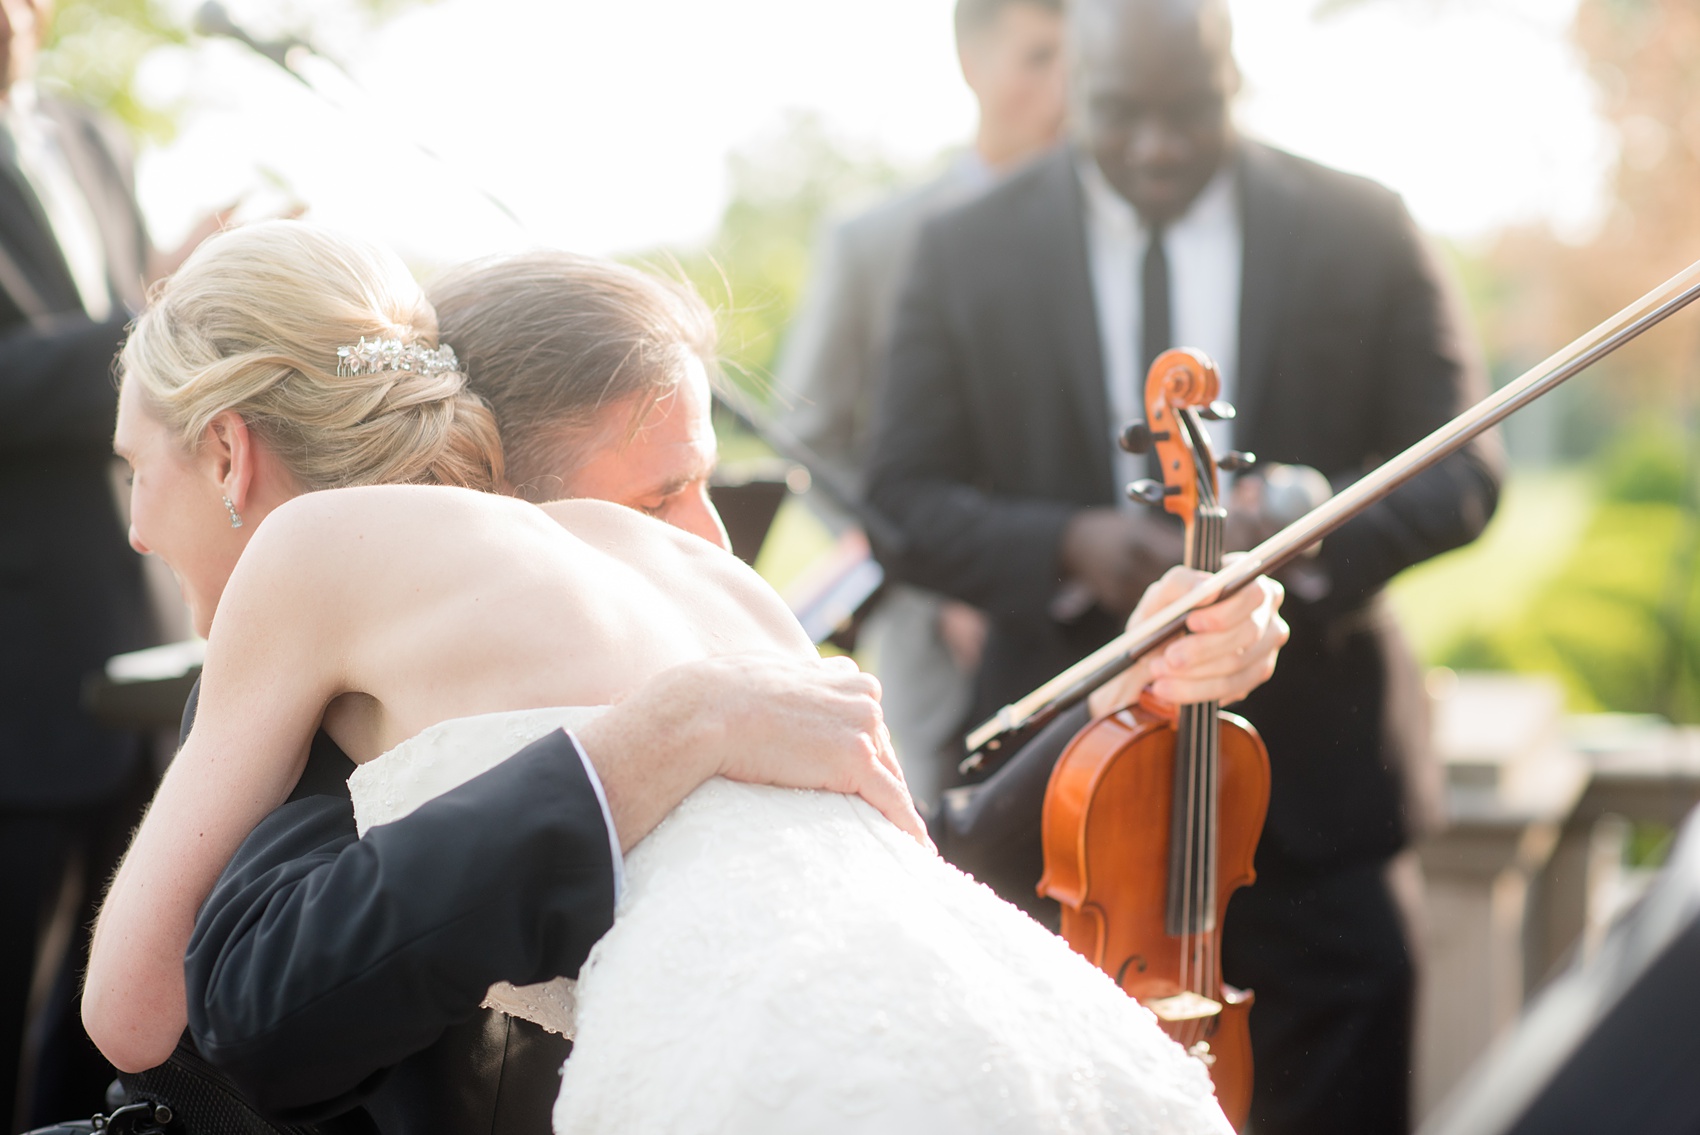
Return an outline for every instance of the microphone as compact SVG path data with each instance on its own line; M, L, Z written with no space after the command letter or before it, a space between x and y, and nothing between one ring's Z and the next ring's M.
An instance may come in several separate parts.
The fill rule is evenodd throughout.
M234 21L222 3L217 0L208 0L196 12L193 22L195 32L203 36L229 38L241 43L286 70L291 70L287 63L288 52L295 47L313 50L310 44L296 37L290 36L273 40L259 40Z

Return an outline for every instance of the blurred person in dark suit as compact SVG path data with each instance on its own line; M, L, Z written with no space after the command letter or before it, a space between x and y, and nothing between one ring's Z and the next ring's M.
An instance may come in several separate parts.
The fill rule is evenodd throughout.
M833 227L822 242L819 268L791 330L779 366L779 384L795 401L786 423L849 485L862 489L875 403L901 280L924 220L979 193L1059 141L1065 112L1061 0L957 0L954 22L961 69L980 110L974 142L937 178ZM912 791L925 806L937 806L939 790L955 778L943 751L962 726L985 632L984 616L970 606L912 586L890 586L862 630L885 691L886 718Z
M63 1114L94 1111L110 1074L75 1023L74 991L87 947L85 927L150 786L150 770L139 738L102 729L79 707L81 682L110 656L156 641L141 565L128 547L114 492L110 437L117 399L110 367L131 314L141 306L146 278L173 265L152 250L134 198L127 146L113 126L78 106L38 93L30 76L50 12L43 0L0 0L0 1122L13 1123L21 1093L15 1091L33 982L47 999L37 1023L42 1109ZM59 923L75 927L70 940L43 938L63 893L81 904Z
M1069 15L1075 143L924 229L898 315L871 472L870 501L900 524L910 546L894 573L989 611L993 622L973 706L977 718L1027 692L1110 637L1146 582L1181 555L1179 532L1159 514L1128 506L1119 487L1144 471L1112 442L1122 423L1139 417L1147 365L1167 346L1198 346L1216 358L1238 415L1215 438L1277 462L1311 465L1341 487L1449 419L1484 393L1484 376L1449 283L1397 197L1386 189L1236 136L1228 111L1238 83L1226 6L1218 0L1083 0ZM1397 889L1414 882L1406 845L1424 810L1427 756L1413 667L1379 599L1382 586L1401 569L1476 537L1497 503L1498 465L1486 446L1457 454L1330 536L1285 610L1293 635L1277 675L1239 707L1266 739L1275 778L1253 886L1236 895L1225 926L1224 975L1258 995L1251 1025L1258 1069L1252 1121L1259 1133L1403 1131L1407 1126L1414 958ZM1239 548L1261 535L1241 515Z

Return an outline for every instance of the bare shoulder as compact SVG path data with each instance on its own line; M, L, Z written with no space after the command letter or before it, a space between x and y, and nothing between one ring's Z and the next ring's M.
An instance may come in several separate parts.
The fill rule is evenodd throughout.
M772 592L745 563L711 542L628 507L599 500L581 498L553 502L540 506L543 512L568 532L595 549L656 577L712 581L714 585L740 592L753 587Z
M721 560L737 561L707 541L629 507L597 499L576 498L550 502L537 507L558 525L597 549L616 553L622 558L636 562L648 557L667 557L697 563L710 570L723 567Z
M228 600L264 595L268 606L299 605L312 617L350 618L376 595L415 591L452 571L473 550L502 532L544 523L529 504L466 489L431 486L387 485L334 489L304 494L280 505L260 523L240 558L219 608L222 615Z
M344 546L366 540L403 542L416 546L419 540L511 525L536 512L533 507L512 498L461 488L432 485L375 485L325 490L301 495L283 504L268 517L255 537L257 543L265 533L270 542L286 541L298 549Z
M677 596L695 596L708 604L731 603L756 620L778 642L812 652L813 647L782 600L753 569L720 546L625 506L591 499L571 499L541 505L543 512L591 548L628 564Z

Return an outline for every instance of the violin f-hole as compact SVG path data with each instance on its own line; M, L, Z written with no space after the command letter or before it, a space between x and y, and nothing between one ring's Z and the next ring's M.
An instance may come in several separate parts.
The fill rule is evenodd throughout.
M1126 958L1119 968L1115 976L1118 986L1123 985L1129 966L1133 964L1136 973L1145 973L1147 968L1147 960L1143 955L1133 954Z

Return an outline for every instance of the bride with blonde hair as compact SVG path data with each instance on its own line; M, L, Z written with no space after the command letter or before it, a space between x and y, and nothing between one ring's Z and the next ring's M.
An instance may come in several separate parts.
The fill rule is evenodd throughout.
M582 725L644 680L675 664L742 651L812 659L815 649L771 589L726 551L626 508L583 499L537 505L493 494L504 474L498 436L405 268L388 252L296 221L239 229L207 243L153 301L124 349L116 450L132 467L132 544L171 565L208 644L198 715L112 887L96 929L83 1014L92 1038L121 1069L146 1068L169 1052L184 1022L182 963L197 909L246 834L290 793L320 727L360 766L350 781L362 830L397 818L555 729ZM1228 1131L1202 1066L1161 1033L1150 1014L1056 938L936 857L894 779L887 801L718 780L703 785L627 855L615 926L594 949L578 984L491 991L502 1007L576 1036L554 1117L557 1131Z

